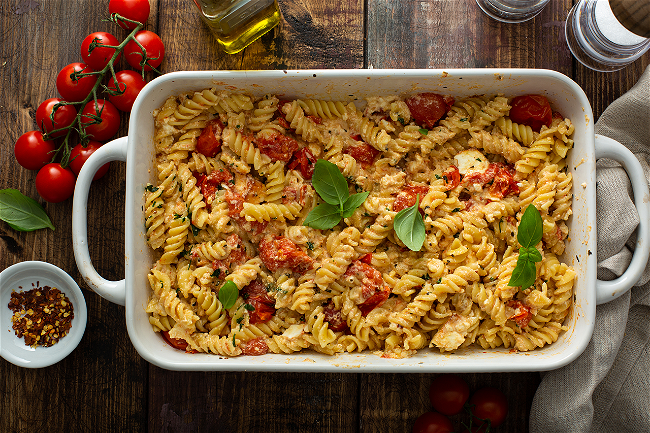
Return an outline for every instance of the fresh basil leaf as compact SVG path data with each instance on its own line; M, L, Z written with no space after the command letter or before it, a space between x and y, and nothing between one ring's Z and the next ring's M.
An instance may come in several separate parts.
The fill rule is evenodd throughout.
M219 291L218 297L224 308L228 309L233 307L239 295L239 291L237 285L233 281L228 280L224 284Z
M426 232L424 222L419 211L419 193L416 198L416 203L412 206L404 209L397 213L394 222L394 230L400 240L412 251L418 251L421 249L426 237Z
M343 209L342 214L343 218L347 218L351 217L355 210L364 203L370 192L362 192L364 193L359 193L351 195L345 202L343 205Z
M0 219L8 223L14 229L18 231L32 231L43 228L48 228L55 229L51 221L43 208L39 203L32 199L23 195L20 191L13 189L0 190Z
M536 279L536 267L534 262L526 260L522 260L520 255L515 268L508 283L508 285L513 287L520 286L521 290L525 290L534 284Z
M521 220L518 227L517 238L518 241L521 246L527 248L536 246L541 240L543 231L541 215L534 205L529 205L522 216Z
M341 218L341 213L339 207L326 203L321 203L314 208L307 216L304 221L303 225L322 230L330 229L337 225Z
M529 249L528 247L528 254L529 260L536 263L542 261L542 256L540 252L535 248L534 247L530 247Z
M326 203L341 207L345 203L349 196L348 183L336 165L323 159L318 159L315 165L312 180L312 184L315 190Z

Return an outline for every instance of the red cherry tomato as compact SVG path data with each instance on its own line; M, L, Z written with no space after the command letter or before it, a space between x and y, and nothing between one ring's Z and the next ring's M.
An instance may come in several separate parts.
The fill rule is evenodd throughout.
M445 416L436 412L426 412L417 418L413 426L413 433L452 433L454 430L451 421Z
M85 148L80 144L78 144L71 150L69 166L77 177L82 167L90 156L103 145L96 141L90 141ZM110 167L110 162L100 166L92 180L96 180L104 176Z
M67 102L59 98L50 98L41 103L37 109L36 114L36 123L43 131L49 133L57 129L61 129L71 125L74 121L77 115L77 112L73 105L60 105L56 107L58 103L64 103ZM62 130L53 134L48 138L57 138L66 135L67 130Z
M20 136L16 142L14 152L16 159L20 165L29 170L38 170L47 164L52 160L54 152L56 148L53 142L44 139L41 131L29 131Z
M482 420L490 420L490 426L495 427L501 425L505 420L508 410L508 404L506 396L498 389L490 387L486 387L478 390L472 396L469 402L472 406L472 412L474 416Z
M114 104L118 109L124 112L130 112L137 96L146 84L141 75L141 74L131 70L124 70L116 73L115 76L118 82L119 89L124 93L117 95L109 95L108 97L110 102ZM107 87L112 90L116 91L117 88L113 79L110 79Z
M156 34L147 30L143 30L136 33L135 38L146 50L147 63L144 67L144 71L149 71L153 68L157 68L162 62L165 52L165 47L160 37ZM127 43L124 49L124 54L129 65L138 71L142 70L141 62L143 61L142 50L133 39Z
M470 394L469 385L460 377L453 374L444 374L436 377L431 384L429 395L433 408L439 412L446 415L454 415L460 413L468 399Z
M105 32L94 32L89 35L82 41L81 48L81 56L85 64L97 71L104 69L115 52L115 48L111 48L99 46L93 46L93 50L89 49L94 40L96 45L108 45L115 46L119 45L118 39L112 34ZM117 55L116 62L119 61L121 54Z
M87 134L93 139L100 141L108 140L116 134L120 125L120 115L116 107L108 101L98 99L96 105L93 100L87 103L82 110L81 119L82 124L86 125L85 129ZM92 123L97 120L92 116L97 116L101 118L99 123Z
M56 80L56 84L58 92L66 101L75 102L83 101L90 93L97 80L97 75L93 75L85 76L75 80L72 76L75 72L91 73L95 71L83 63L75 62L64 67L59 73Z
M221 149L222 143L222 139L221 135L225 126L223 124L218 117L208 122L198 138L196 146L196 151L208 157L214 157Z
M437 122L442 118L453 104L455 100L448 96L425 92L413 95L404 101L408 107L415 122L424 128L430 129L434 127Z
M109 0L109 13L111 14L116 13L122 16L122 17L137 21L143 24L147 21L150 11L149 0ZM122 28L132 30L136 27L136 24L124 21L119 21L119 24Z
M58 163L49 163L38 171L35 181L35 186L40 196L47 202L56 203L63 201L72 196L74 190L76 179L74 174L69 168L64 168Z
M524 95L513 98L511 102L510 118L514 122L530 126L532 129L539 132L542 125L550 126L553 114L549 103L546 97L539 95Z

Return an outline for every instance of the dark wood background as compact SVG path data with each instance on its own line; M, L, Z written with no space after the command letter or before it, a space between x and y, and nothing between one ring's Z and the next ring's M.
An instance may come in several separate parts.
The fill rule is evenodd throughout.
M427 391L434 374L377 374L193 373L169 372L148 364L138 356L127 335L123 308L107 302L90 291L78 274L71 248L71 199L59 204L42 203L57 228L21 234L0 221L0 270L24 260L46 260L68 271L84 290L89 312L88 325L81 344L68 358L51 367L35 370L18 368L0 358L0 432L68 431L127 432L410 432L415 419L430 408ZM472 0L294 0L279 0L284 19L281 26L237 55L224 55L200 20L192 0L151 0L152 11L146 28L159 34L167 46L162 71L199 70L343 68L456 68L513 67L554 69L571 77L587 92L596 116L634 84L650 61L649 54L620 72L605 74L587 70L572 58L564 40L564 20L573 2L566 0L553 0L537 18L524 24L502 24L485 17ZM79 47L84 37L93 31L109 31L123 38L124 32L103 20L108 14L108 0L4 0L0 5L0 188L15 188L41 202L34 186L35 172L24 170L13 158L13 144L22 133L35 129L35 110L44 99L56 96L55 76L64 65L80 60ZM113 162L108 175L92 184L88 206L89 240L94 265L103 277L114 280L123 278L125 164ZM510 414L497 433L528 431L528 413L540 376L535 372L514 374L464 374L473 389L488 385L499 387L509 396Z

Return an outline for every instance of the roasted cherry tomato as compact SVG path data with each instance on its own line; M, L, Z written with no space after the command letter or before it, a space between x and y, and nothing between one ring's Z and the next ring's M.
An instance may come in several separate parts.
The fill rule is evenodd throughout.
M390 295L390 287L384 281L380 272L372 266L360 260L356 260L349 266L344 275L347 277L354 277L358 279L361 285L361 292L358 307L364 317L366 316L375 308L382 305Z
M76 62L65 66L59 73L56 80L56 86L59 93L66 101L75 102L83 101L89 95L98 79L98 75L88 75L74 80L72 75L76 72L91 73L95 71L83 63Z
M335 332L348 332L349 328L346 322L343 318L340 310L335 308L334 302L330 302L325 305L323 311L326 323L328 322L329 329Z
M412 116L416 123L424 128L430 129L434 127L437 122L445 115L454 102L452 97L431 93L419 93L407 98L405 102L409 109Z
M130 112L137 96L146 84L140 73L129 70L123 70L116 73L115 77L118 83L119 89L122 93L108 96L110 102L123 112ZM111 77L107 86L110 90L118 91L114 81Z
M278 161L288 162L291 158L294 152L299 148L299 144L295 139L276 132L273 132L268 134L259 136L255 138L255 142L260 150L260 152L269 156L274 161Z
M160 37L156 34L147 30L142 30L136 33L135 38L145 49L147 58L146 64L144 66L144 71L149 71L153 68L157 68L162 62L165 54L165 47ZM142 63L143 59L142 50L135 41L130 40L124 48L124 54L127 61L133 68L139 71L143 69Z
M518 123L530 126L534 130L539 132L542 125L550 126L553 114L547 98L541 95L524 95L513 98L509 115L512 121Z
M149 0L109 0L109 13L111 14L116 13L125 18L139 22L143 24L146 22L150 13L150 7ZM120 20L119 24L122 28L131 30L135 29L136 24Z
M288 238L281 236L276 236L272 238L266 238L261 241L259 245L259 256L267 268L273 272L283 267L289 268L296 272L303 273L308 270L313 266L313 260L293 242Z
M118 39L112 34L105 32L94 32L87 36L82 42L80 51L83 62L91 68L97 71L100 71L106 67L112 57L115 53L115 48L111 48L97 45L108 45L115 46L119 45ZM119 61L121 54L116 57L116 62ZM91 44L94 44L91 51Z
M445 415L454 415L460 413L468 399L470 394L469 386L463 379L456 375L452 374L443 374L436 377L431 384L429 394L430 400L434 409Z
M421 203L423 198L429 191L429 186L423 185L408 185L401 190L397 195L395 200L393 204L393 211L398 212L404 209L415 205L417 198L419 194L419 203Z
M14 152L16 159L20 165L29 170L38 170L47 164L52 160L54 152L56 148L53 142L44 139L41 131L29 131L20 136L16 142Z
M358 162L364 167L368 167L373 164L376 157L380 152L368 144L362 141L361 143L350 146L343 152L350 155Z
M186 351L187 351L188 344L185 340L173 338L170 337L168 331L161 331L161 334L165 342L171 346L172 347L179 350ZM189 352L193 352L195 351L191 351Z
M196 151L208 157L213 157L221 150L222 142L222 134L224 127L223 123L221 122L219 118L215 118L207 123L206 127L202 131L197 140Z
M71 150L69 166L76 175L78 175L82 167L90 156L98 149L102 146L102 143L95 141L90 141L85 148L80 144L78 144ZM110 166L110 161L98 169L92 180L96 180L104 176L107 172Z
M475 417L481 420L490 420L490 426L495 427L501 425L504 421L508 412L508 404L506 396L499 389L491 387L486 387L475 392L470 399L469 403L472 407L472 412Z
M299 168L300 172L304 179L310 180L312 177L315 165L317 160L306 146L294 153L292 158L288 165L288 169L292 169Z
M35 186L40 196L47 202L56 203L63 201L72 196L74 190L76 179L74 174L69 168L64 168L58 163L49 163L39 170L35 180Z
M249 321L251 324L264 323L270 320L275 313L275 299L269 295L265 285L258 278L242 289L240 294L249 306L247 309L249 313Z
M96 101L91 101L86 104L82 110L81 118L81 122L86 125L85 130L88 135L93 139L100 141L105 141L111 139L117 132L120 126L120 115L116 107L108 101L100 99Z
M258 337L243 343L240 346L243 355L252 356L257 356L267 354L269 349L268 346L263 337Z
M59 98L50 98L41 103L37 109L36 114L36 122L38 126L43 131L47 133L70 126L74 121L77 115L77 112L73 105L56 105L67 102ZM67 130L62 130L55 133L51 134L49 138L58 138L66 135Z
M426 412L417 418L413 426L413 433L451 433L454 431L453 426L449 418L437 412Z

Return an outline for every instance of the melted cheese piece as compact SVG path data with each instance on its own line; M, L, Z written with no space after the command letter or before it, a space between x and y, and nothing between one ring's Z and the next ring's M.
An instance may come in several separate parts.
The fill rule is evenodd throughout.
M479 172L484 172L489 167L489 161L482 153L475 149L467 149L454 156L455 163L459 170L460 174L464 176L470 173Z
M293 325L292 325L284 331L283 336L289 339L293 339L299 337L306 332L306 324L295 324Z

